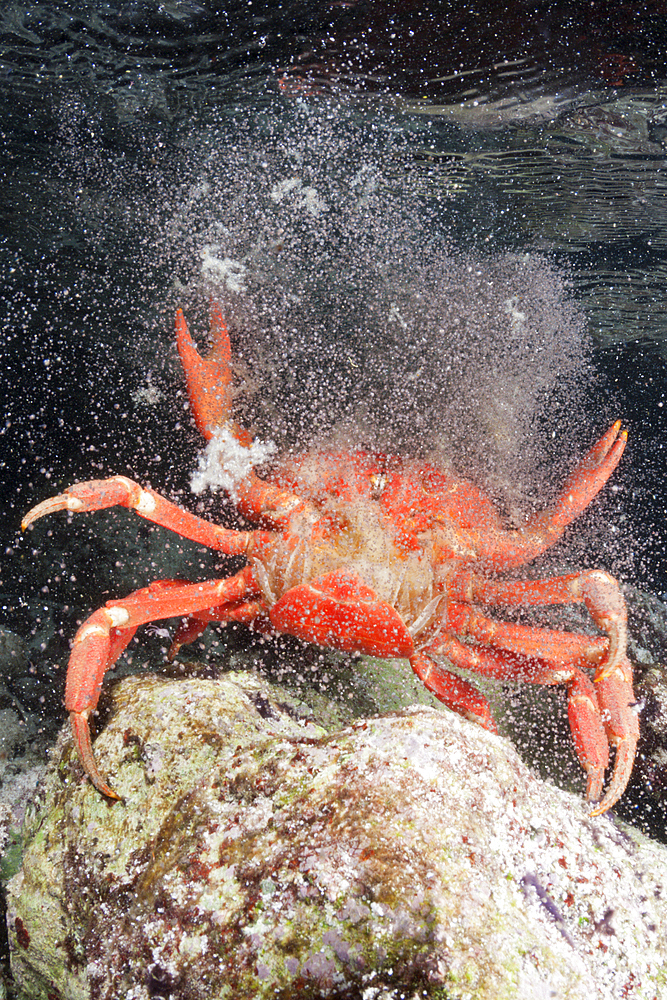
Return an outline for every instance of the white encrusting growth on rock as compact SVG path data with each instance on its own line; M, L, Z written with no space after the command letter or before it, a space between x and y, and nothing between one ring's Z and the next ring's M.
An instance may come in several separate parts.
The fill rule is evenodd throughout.
M191 477L191 488L196 494L207 488L224 489L234 498L237 485L246 477L255 466L263 464L273 457L277 449L273 442L254 441L248 446L243 446L234 435L229 426L225 425L216 430L199 457L198 468Z

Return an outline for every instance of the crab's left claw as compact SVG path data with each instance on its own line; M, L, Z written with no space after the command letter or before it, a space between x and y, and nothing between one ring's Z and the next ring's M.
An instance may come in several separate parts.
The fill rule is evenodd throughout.
M231 350L228 332L219 308L212 304L210 314L210 328L212 343L211 352L205 358L200 354L191 336L182 309L177 310L175 321L176 341L186 378L189 398L197 427L207 440L212 437L214 431L229 419L231 408L231 394L230 390L231 374L230 368Z

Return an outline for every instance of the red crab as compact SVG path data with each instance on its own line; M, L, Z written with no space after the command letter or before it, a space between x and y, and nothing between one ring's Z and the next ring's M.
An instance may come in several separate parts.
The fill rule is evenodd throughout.
M94 786L108 797L119 798L98 771L91 745L89 718L97 704L103 678L142 623L184 615L170 654L202 632L210 621L253 623L263 630L288 633L324 647L385 657L405 657L427 688L449 707L495 733L488 702L474 686L439 663L441 658L456 668L499 679L567 687L570 726L578 757L587 774L587 797L596 804L592 814L606 812L622 796L632 769L639 729L626 646L626 607L617 581L605 572L594 570L541 580L509 580L498 575L530 561L551 546L599 492L617 466L628 435L615 423L576 467L551 510L529 517L520 529L505 528L492 502L473 484L431 464L367 452L314 452L279 462L265 479L247 470L234 489L241 514L261 524L258 530L236 531L207 522L122 476L78 484L36 506L24 517L23 528L53 511L92 511L120 504L184 537L229 555L244 555L248 564L232 577L196 583L164 579L95 611L76 632L67 676L66 703L81 761ZM230 342L220 310L211 306L212 351L206 358L198 353L180 309L176 317L176 335L196 423L206 439L225 435L242 454L248 454L253 438L231 420ZM593 636L508 623L488 616L484 608L583 603L601 634ZM600 801L610 745L615 748L615 768L605 795Z

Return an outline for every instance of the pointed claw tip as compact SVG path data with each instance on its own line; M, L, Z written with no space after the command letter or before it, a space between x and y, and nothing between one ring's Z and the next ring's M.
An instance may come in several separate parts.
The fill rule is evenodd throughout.
M79 508L77 508L77 501L72 499L65 493L46 499L32 508L25 514L21 523L21 530L24 531L36 521L47 515L64 510L73 509L71 510L79 509L83 505L79 503Z
M109 799L112 805L116 802L124 802L123 798L112 790L110 787L105 785L104 787L97 789Z
M586 798L588 802L598 803L602 798L602 792L604 777L604 768L589 772L586 791Z
M98 792L113 802L118 801L123 801L120 795L115 792L102 777L93 761L92 767L89 762L82 761L86 774L91 783Z
M616 761L611 781L602 800L595 805L590 814L592 816L598 816L608 811L617 804L625 792L630 778L636 745L636 740L628 739L620 744L616 750Z
M609 801L605 798L590 811L590 817L596 817L602 815L611 809L618 799L613 798Z
M616 444L622 443L624 446L628 439L628 430L626 429L621 430L622 420L618 419L613 425L611 429L616 439Z
M112 789L102 777L94 764L91 768L87 763L84 763L84 768L88 777L95 788L104 796L113 801L123 801L121 797Z
M121 797L108 785L99 772L93 753L88 720L91 710L87 709L82 711L69 711L74 743L77 749L80 760L87 775L93 785L101 794L114 801L122 801Z
M597 794L588 796L588 800L592 805L589 815L595 817L603 814L610 810L616 803L621 796L622 792L614 789L612 783L606 793L602 796L602 788L597 789Z
M27 512L24 516L21 523L21 531L25 531L35 523L44 513L38 509L42 505L38 505Z

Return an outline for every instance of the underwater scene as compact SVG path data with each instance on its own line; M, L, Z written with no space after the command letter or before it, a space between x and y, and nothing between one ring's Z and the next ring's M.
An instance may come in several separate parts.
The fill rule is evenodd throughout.
M0 277L0 491L0 1000L327 998L341 999L667 998L667 527L667 4L450 2L385 1L42 3L0 9Z

